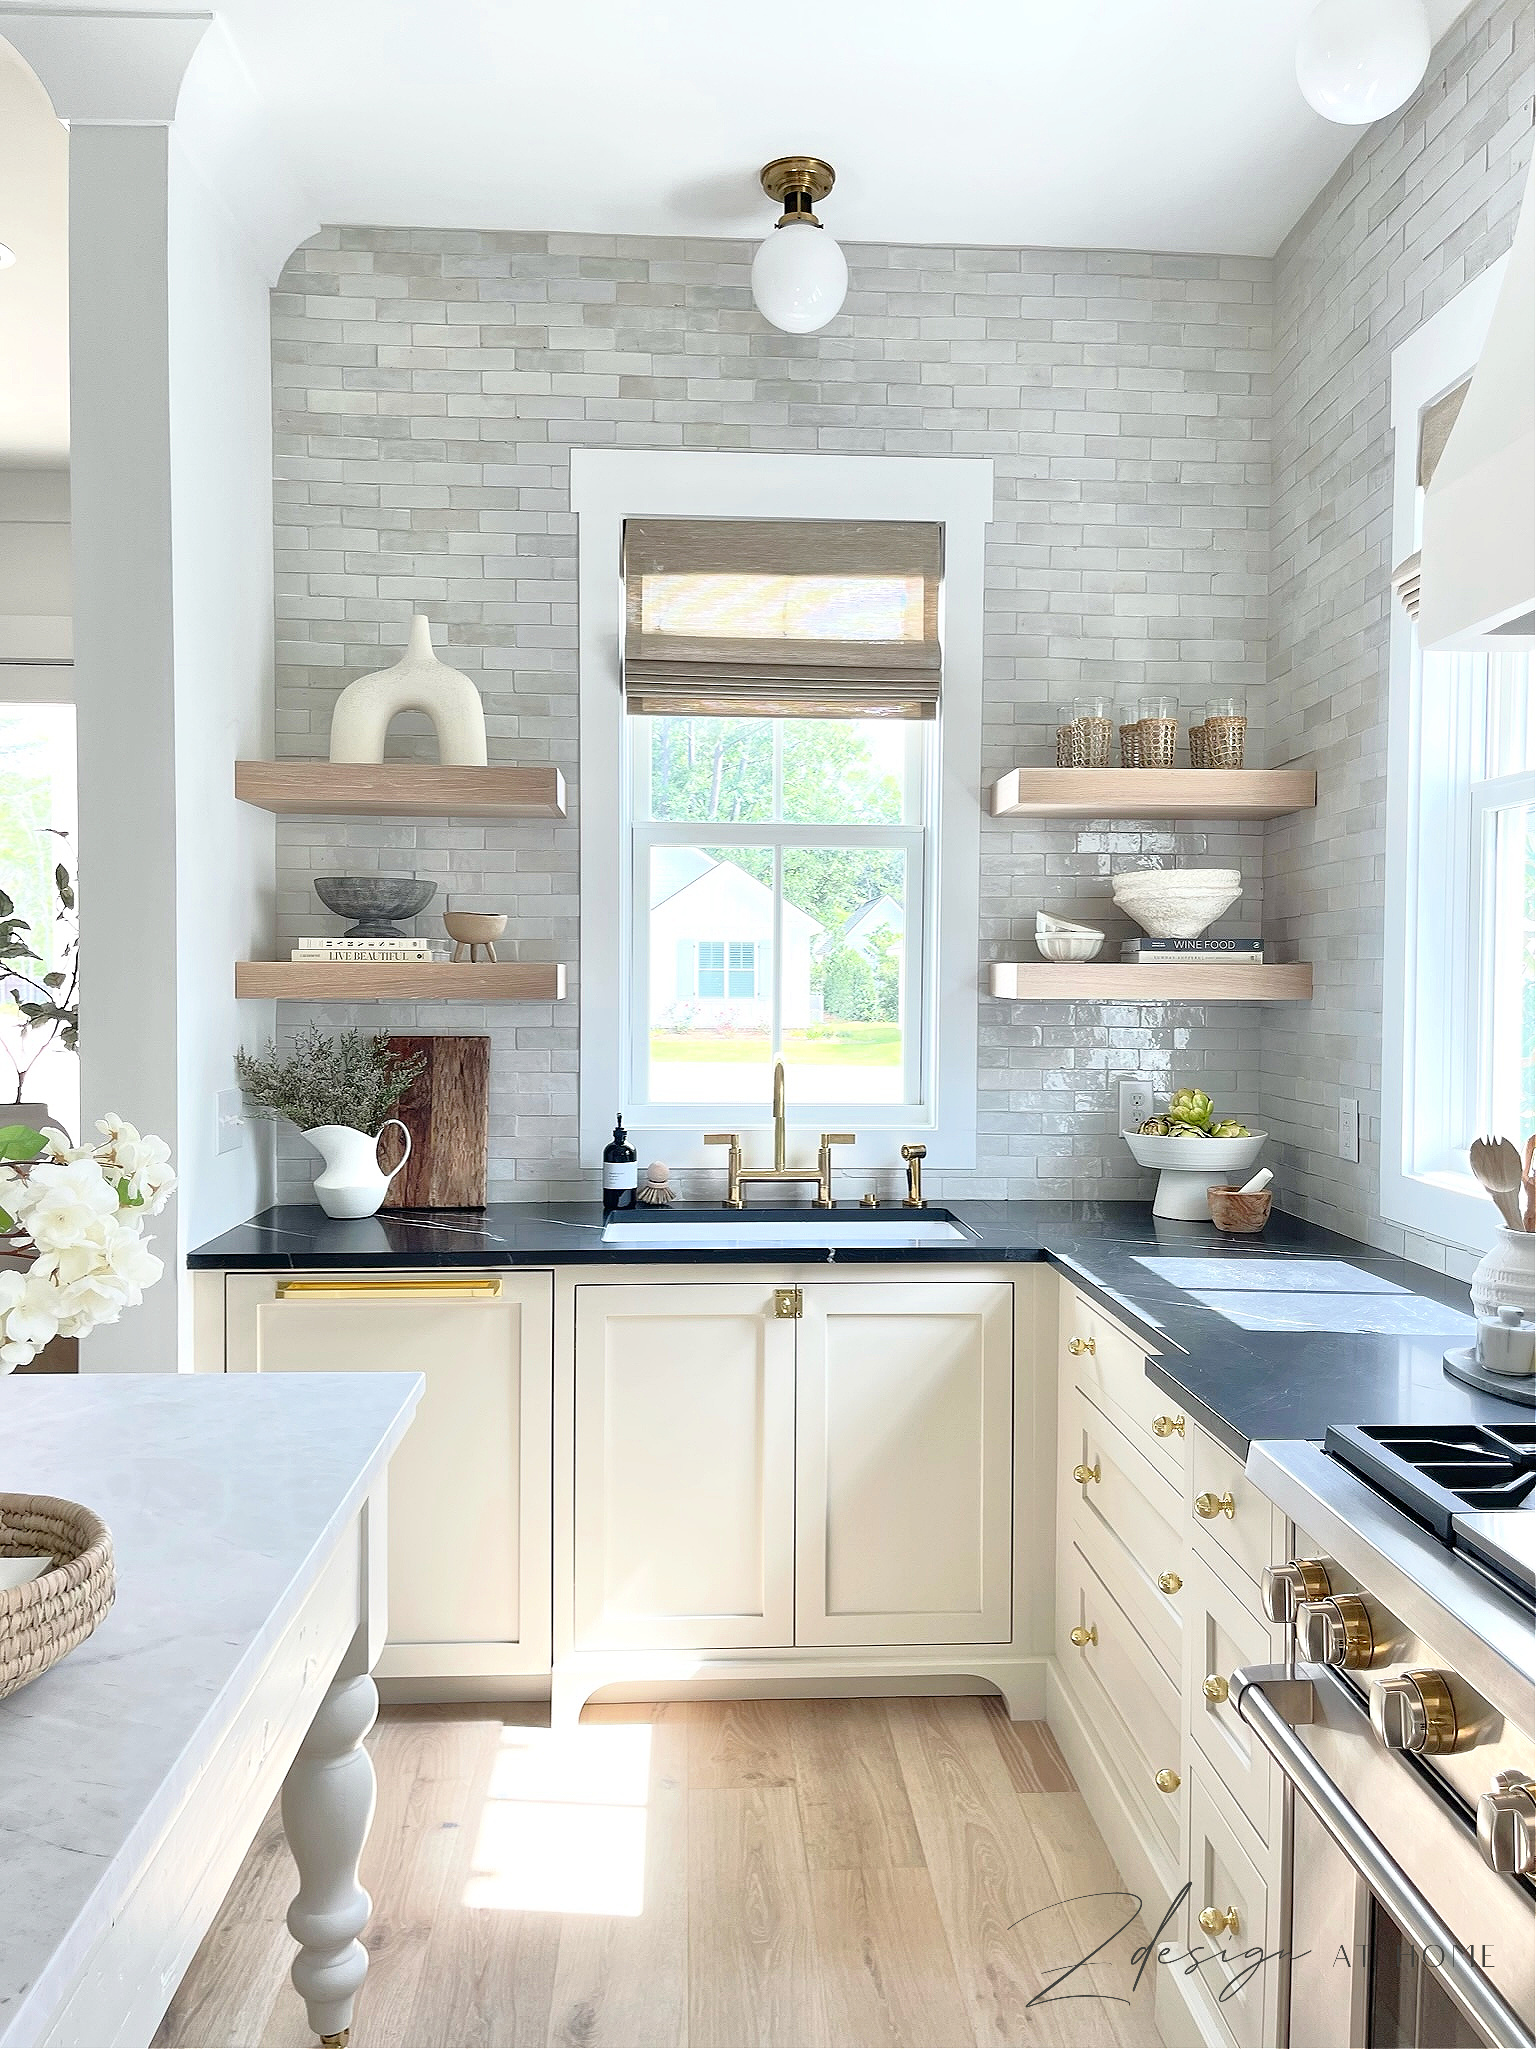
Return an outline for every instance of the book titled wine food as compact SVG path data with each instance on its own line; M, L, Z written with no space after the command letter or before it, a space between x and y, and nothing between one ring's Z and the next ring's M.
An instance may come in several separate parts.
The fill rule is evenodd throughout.
M1262 965L1265 959L1262 939L1222 939L1204 935L1191 939L1137 938L1122 944L1122 960L1128 964L1249 964Z

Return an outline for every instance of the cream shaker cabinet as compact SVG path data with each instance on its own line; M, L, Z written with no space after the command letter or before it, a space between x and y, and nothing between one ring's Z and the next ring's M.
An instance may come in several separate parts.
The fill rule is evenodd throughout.
M1006 1642L1011 1634L1012 1289L1004 1283L928 1281L779 1288L765 1283L578 1287L576 1321L574 1641L578 1649L851 1647Z
M420 1371L427 1382L417 1415L391 1464L389 1483L389 1628L378 1676L406 1680L482 1679L548 1671L551 1652L550 1478L551 1470L552 1283L549 1274L516 1272L460 1276L440 1272L411 1277L226 1275L224 1364L229 1371L363 1372Z

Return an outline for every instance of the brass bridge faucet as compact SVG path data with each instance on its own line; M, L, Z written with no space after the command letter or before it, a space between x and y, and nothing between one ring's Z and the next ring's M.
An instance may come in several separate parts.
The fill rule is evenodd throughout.
M813 1207L832 1208L832 1147L856 1144L856 1134L821 1133L817 1167L813 1170L786 1167L785 1073L782 1056L775 1059L772 1102L774 1123L774 1167L751 1170L743 1167L740 1135L736 1133L705 1134L704 1143L729 1147L727 1163L728 1189L724 1207L744 1209L743 1185L749 1183L797 1183L813 1181L818 1185Z

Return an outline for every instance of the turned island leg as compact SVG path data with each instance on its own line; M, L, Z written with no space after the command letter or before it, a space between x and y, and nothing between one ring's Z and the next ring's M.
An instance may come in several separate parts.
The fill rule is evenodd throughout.
M371 1898L358 1882L358 1864L375 1808L375 1775L363 1741L376 1719L379 1698L368 1673L334 1680L285 1778L281 1806L284 1827L301 1883L287 1914L288 1929L300 1946L290 1976L306 2005L310 2026L328 2049L346 2049L355 1999L366 1975L369 1957L359 1938L371 1914Z

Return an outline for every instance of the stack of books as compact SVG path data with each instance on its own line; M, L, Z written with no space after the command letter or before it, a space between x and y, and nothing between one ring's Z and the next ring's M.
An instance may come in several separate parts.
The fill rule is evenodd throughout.
M1193 939L1164 939L1144 937L1125 941L1122 946L1122 961L1134 964L1160 963L1236 965L1241 964L1263 964L1264 952L1262 939L1224 939L1203 935Z
M429 962L435 958L430 942L424 939L404 938L351 939L318 937L299 938L291 950L290 959L295 962L382 964Z

